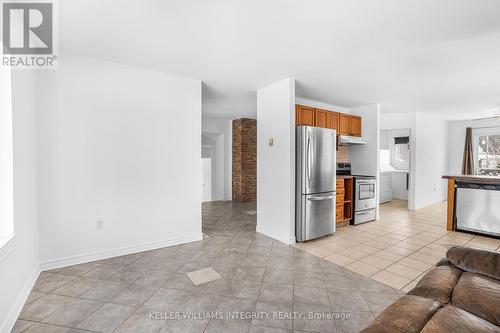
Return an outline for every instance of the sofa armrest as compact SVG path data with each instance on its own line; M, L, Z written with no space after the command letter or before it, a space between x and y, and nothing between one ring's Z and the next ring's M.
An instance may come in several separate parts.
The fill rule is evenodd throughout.
M490 251L464 247L462 246L457 246L449 249L447 252L446 256L453 266L465 271L481 274L500 281L500 253Z
M442 266L453 266L451 262L446 258L442 258L435 266L437 267Z

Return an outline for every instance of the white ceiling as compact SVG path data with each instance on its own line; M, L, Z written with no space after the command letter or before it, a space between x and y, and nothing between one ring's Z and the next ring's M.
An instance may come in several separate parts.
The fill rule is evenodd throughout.
M204 81L204 115L233 118L256 115L255 90L287 76L297 79L297 96L348 107L371 103L382 103L385 112L432 112L454 117L460 114L491 113L500 103L500 0L248 0L244 1L232 0L67 0L59 2L59 36L60 50L200 79Z

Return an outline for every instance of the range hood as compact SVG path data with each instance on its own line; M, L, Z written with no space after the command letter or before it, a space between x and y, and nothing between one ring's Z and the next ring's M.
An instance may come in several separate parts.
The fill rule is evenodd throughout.
M343 146L350 145L366 145L367 143L368 142L364 141L362 137L349 136L343 135L339 135L338 138L338 144Z

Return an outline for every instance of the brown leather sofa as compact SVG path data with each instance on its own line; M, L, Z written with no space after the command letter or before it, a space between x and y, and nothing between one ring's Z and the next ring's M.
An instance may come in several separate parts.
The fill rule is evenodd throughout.
M463 247L454 247L447 251L446 258L442 260L424 276L414 288L387 308L373 321L371 325L361 332L366 333L395 332L399 333L434 332L451 333L472 332L476 333L487 332L495 332L500 333L500 253Z

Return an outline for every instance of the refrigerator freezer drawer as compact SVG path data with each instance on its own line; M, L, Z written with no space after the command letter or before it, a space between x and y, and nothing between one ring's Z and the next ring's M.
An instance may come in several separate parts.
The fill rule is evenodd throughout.
M296 235L297 241L302 242L331 234L335 232L335 192L331 192L327 193L307 195L302 195L299 212L301 216L297 216Z
M464 188L460 186L470 187L471 185L459 185L457 189L456 214L457 224L457 229L481 233L489 235L500 236L500 210L498 206L500 202L500 191L495 189L491 190L485 189L481 185L476 188Z

